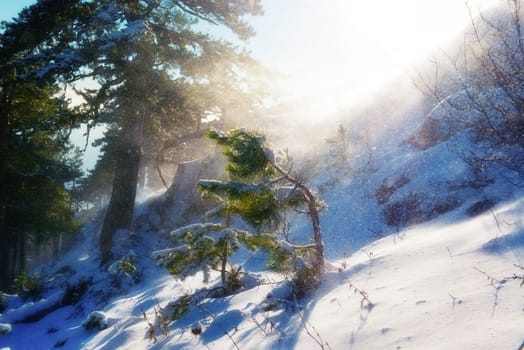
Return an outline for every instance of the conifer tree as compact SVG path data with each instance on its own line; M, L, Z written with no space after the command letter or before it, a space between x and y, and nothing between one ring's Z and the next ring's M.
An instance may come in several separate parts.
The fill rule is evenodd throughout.
M81 70L84 75L92 77L99 85L96 89L84 92L93 113L90 123L105 123L112 132L113 139L109 142L114 161L114 173L110 200L100 236L101 263L107 262L111 255L113 236L117 229L127 229L131 227L140 168L150 160L158 158L158 154L169 140L197 130L205 111L219 109L227 103L217 92L221 90L242 91L236 84L241 78L241 73L251 60L246 53L238 50L231 44L215 39L195 26L199 23L224 26L230 29L242 40L253 34L251 28L240 18L246 14L261 14L259 1L206 0L202 1L126 1L104 0L89 3L91 21L84 21L80 27L84 34L78 42L79 49L75 51L74 59L84 62Z
M68 140L70 130L77 122L80 116L69 108L65 98L59 97L60 89L56 80L49 76L40 76L34 73L48 63L43 59L34 59L37 55L41 58L52 52L60 51L61 38L72 33L64 24L69 21L71 15L80 9L76 0L64 1L60 4L49 0L40 2L26 9L12 22L4 23L0 37L0 119L0 242L0 290L8 287L13 278L25 268L27 241L41 242L57 234L73 231L76 227L73 221L73 206L67 184L80 176L78 158Z
M224 153L228 160L227 169L234 178L240 178L248 180L257 181L258 190L251 193L255 194L270 191L275 194L273 198L280 203L275 205L263 200L253 205L255 216L258 223L267 220L274 223L277 216L274 210L282 211L287 206L304 205L310 219L313 231L311 244L303 246L297 246L283 241L275 253L283 263L294 262L295 278L298 293L300 293L317 286L324 269L324 249L320 224L319 211L322 205L310 189L297 178L291 175L290 170L284 169L278 162L273 152L264 145L265 139L262 135L242 129L238 129L225 133L215 130L210 131L210 137L223 147ZM252 211L247 210L245 220L252 221ZM264 197L267 201L268 196L254 197L258 200ZM262 207L258 203L263 203ZM261 192L260 187L264 188Z
M264 146L264 137L254 132L240 129L224 133L214 129L208 135L223 147L223 152L228 161L226 167L229 179L225 181L211 180L199 180L198 189L205 198L211 198L220 205L210 212L223 218L222 223L199 223L180 228L170 234L179 246L157 252L153 255L169 268L172 273L184 276L203 270L207 274L210 268L216 267L221 273L221 280L224 288L231 289L227 277L239 272L239 268L231 268L230 273L226 269L229 258L242 244L251 249L262 248L270 251L271 260L270 267L283 270L285 265L290 266L294 273L297 292L302 293L317 286L324 268L323 246L318 215L319 205L318 200L307 187L277 164L272 152ZM307 208L313 227L313 244L298 246L282 240L275 233L281 221L281 213L289 207L303 205ZM254 233L232 227L230 219L235 216L239 217L253 228Z

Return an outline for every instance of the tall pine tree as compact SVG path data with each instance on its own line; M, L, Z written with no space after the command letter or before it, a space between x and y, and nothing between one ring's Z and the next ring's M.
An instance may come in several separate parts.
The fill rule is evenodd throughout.
M93 3L93 22L87 27L93 40L83 42L82 58L88 58L87 71L99 84L100 88L95 91L91 100L100 104L93 107L99 120L106 123L116 137L112 142L115 159L114 176L111 197L100 236L101 262L106 262L111 255L112 239L117 229L130 227L132 221L139 171L145 155L153 155L164 147L169 140L198 129L204 112L225 106L224 99L216 93L218 84L241 91L235 84L241 79L245 66L251 62L246 53L240 52L231 45L198 30L196 25L201 22L217 24L228 27L242 39L249 37L251 30L240 18L246 14L259 14L261 10L258 1L141 1L118 1L106 0Z
M5 25L0 36L0 55L3 59L0 63L0 238L2 242L0 250L0 289L6 289L17 274L25 269L27 241L41 242L57 234L68 232L76 229L73 220L73 207L67 184L80 176L78 157L74 156L73 148L68 142L69 130L75 125L78 115L69 109L67 102L63 97L58 97L60 90L55 80L33 75L46 63L26 59L35 53L54 50L54 40L64 34L57 30L63 21L60 11L53 13L53 7L43 3L23 11L16 20ZM41 22L45 17L49 21Z

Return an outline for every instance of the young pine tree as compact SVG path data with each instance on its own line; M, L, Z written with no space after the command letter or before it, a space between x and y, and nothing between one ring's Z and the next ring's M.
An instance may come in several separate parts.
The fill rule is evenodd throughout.
M154 256L167 266L170 271L183 277L203 270L207 280L209 270L213 268L220 271L222 284L226 291L234 289L240 267L231 267L228 272L229 257L243 245L250 249L262 248L270 251L271 260L270 267L281 269L285 264L294 270L296 288L302 292L316 286L324 269L323 246L318 212L319 204L316 198L307 187L277 164L272 152L264 146L264 139L262 135L241 129L224 133L213 129L208 136L213 139L223 148L223 152L227 159L226 169L229 177L228 181L208 180L199 180L198 187L204 197L212 199L220 205L210 213L223 219L221 223L199 223L180 228L171 233L172 238L178 243L177 247L155 252ZM280 223L280 213L291 205L305 205L313 225L313 243L308 245L298 246L278 240L276 235L269 233L260 233L264 230L274 231ZM233 228L230 221L233 216L239 217L253 228L254 232Z

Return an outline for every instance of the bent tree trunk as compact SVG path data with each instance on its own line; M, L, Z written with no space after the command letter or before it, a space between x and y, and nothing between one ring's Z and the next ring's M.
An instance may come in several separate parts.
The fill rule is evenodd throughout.
M127 147L123 147L116 161L111 197L103 225L100 237L100 244L101 264L106 263L110 258L113 245L113 236L118 229L129 229L132 223L135 201L139 170L140 169L141 151L139 146L129 143Z
M313 240L314 244L315 258L313 263L315 272L317 279L323 272L325 267L324 254L324 248L321 231L319 215L316 198L312 193L308 187L303 184L297 179L289 175L289 173L276 164L273 164L276 170L288 181L293 184L296 188L300 189L303 194L308 207L308 212L311 222L313 230Z

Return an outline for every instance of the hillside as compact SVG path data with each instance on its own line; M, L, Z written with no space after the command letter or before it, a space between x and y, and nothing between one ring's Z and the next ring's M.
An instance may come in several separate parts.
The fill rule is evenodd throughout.
M517 349L523 340L520 325L523 317L522 266L524 253L523 200L516 200L496 207L493 211L471 219L453 213L424 225L416 226L381 239L363 248L346 258L333 261L320 289L302 301L284 300L288 287L281 276L265 272L255 274L261 285L226 298L205 299L187 315L168 325L168 333L164 337L158 327L155 331L158 340L155 344L147 338L148 324L142 312L154 323L156 309L188 291L194 291L202 287L199 275L180 283L163 271L145 262L141 284L125 287L125 292L114 292L105 305L96 304L101 296L93 293L79 305L64 307L33 323L13 323L13 333L0 338L2 348L19 349L61 348L66 349L153 349L238 348L242 349L269 348L286 349L321 348L319 341L328 349L350 348L354 349L417 348ZM93 274L98 293L110 285L105 274L93 268L94 258L77 255L71 266L82 274ZM108 317L108 329L87 331L80 326L90 308L101 308ZM33 306L26 304L3 314L2 321L11 320ZM190 333L196 322L202 326L202 334L197 336ZM330 226L325 224L326 233Z
M223 298L204 297L196 304L190 304L190 311L164 329L156 316L161 309L173 307L173 301L184 295L217 285L220 277L213 275L209 285L203 285L201 273L182 281L176 280L150 258L152 250L168 247L167 229L153 229L155 196L137 210L140 224L134 233L120 232L118 255L132 260L137 269L128 275L112 274L98 267L95 222L83 228L83 241L56 265L44 267L40 272L48 281L45 296L32 302L22 301L16 296L9 296L0 323L12 325L12 333L0 337L0 347L14 350L51 348L84 349L194 349L255 348L274 349L351 349L418 348L517 349L524 340L520 328L524 298L521 287L524 262L523 202L518 174L495 162L481 174L490 181L481 182L461 156L466 149L482 149L468 130L456 133L424 149L408 141L424 133L424 122L438 115L438 109L416 123L404 123L405 132L385 134L375 140L370 154L358 154L341 167L330 165L333 160L331 154L319 152L316 158L324 165L311 170L312 183L328 206L321 218L329 267L318 290L301 300L288 299L290 288L285 276L266 271L261 255L242 253L251 283L237 294ZM87 330L81 325L94 310L103 311L108 328ZM298 239L308 233L308 225L298 218L292 222L291 236ZM76 292L83 296L64 305L64 296ZM202 329L199 335L192 334L192 329ZM79 289L83 282L86 290Z
M98 245L103 211L80 230L78 243L56 263L43 266L36 271L42 284L16 295L2 295L0 302L0 350L49 349L435 349L523 349L524 339L521 327L524 320L524 206L521 111L524 93L513 77L522 73L509 38L497 57L501 62L485 62L480 54L475 65L449 64L436 81L426 81L433 91L413 87L412 74L403 74L322 118L312 115L315 101L254 121L246 127L263 131L274 149L289 151L297 175L326 204L320 216L327 265L319 287L297 300L290 276L268 270L266 253L241 249L231 259L242 267L243 284L231 295L224 296L218 291L222 279L218 272L212 272L207 284L202 273L180 280L155 263L153 252L174 246L169 233L182 225L197 222L208 206L200 204L193 180L222 173L223 163L212 156L180 165L170 190L143 196L135 211L133 231L117 231L113 261L101 267ZM287 213L283 236L292 243L309 244L311 227L304 215ZM511 78L500 82L488 75L497 69ZM424 67L420 76L431 75L431 68ZM501 47L481 44L480 49ZM472 76L464 82L462 76Z

